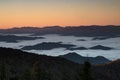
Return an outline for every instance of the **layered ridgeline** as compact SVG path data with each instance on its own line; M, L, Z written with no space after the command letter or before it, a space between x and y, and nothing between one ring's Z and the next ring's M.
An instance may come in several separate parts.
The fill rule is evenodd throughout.
M1 80L36 80L85 80L83 79L85 75L83 75L84 69L90 68L89 67L91 66L88 64L87 63L88 67L86 68L84 68L84 65L82 64L78 64L63 58L59 57L53 57L44 55L40 55L32 53L22 52L24 51L14 49L6 48L0 48L0 76ZM119 71L120 64L120 60L118 60L116 61L110 62L106 64L102 65L97 65L95 66L93 65L90 71L92 76L94 80L120 80L120 69ZM5 79L2 78L4 77Z
M70 53L63 55L58 56L61 57L62 57L68 60L75 62L75 63L84 64L85 61L88 61L92 64L104 64L109 62L111 61L106 58L102 56L92 57L84 57L74 52Z
M109 39L109 37L113 37L120 36L120 26L115 26L111 25L105 26L97 26L93 25L95 26L76 26L78 27L72 26L63 27L57 26L45 27L41 28L35 27L30 27L16 28L6 29L2 29L1 28L0 33L7 34L27 34L25 33L29 34L36 35L41 35L54 34L65 35L65 36L69 35L76 36L92 36L90 37L99 36L107 36Z
M16 43L23 40L31 40L40 39L44 39L44 37L33 37L21 36L9 35L0 35L0 42L6 42L11 43L9 42Z

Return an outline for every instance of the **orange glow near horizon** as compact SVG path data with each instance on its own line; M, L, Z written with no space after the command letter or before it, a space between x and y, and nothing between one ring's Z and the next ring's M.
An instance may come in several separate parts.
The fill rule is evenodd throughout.
M10 0L12 1L6 0L1 0L0 3L0 28L9 28L13 27L32 26L40 27L49 26L56 26L54 25L63 26L70 26L89 25L120 25L120 9L119 11L120 5L120 1L118 0L107 0L103 1L93 0L72 0L58 0L60 1L53 0L49 1L51 0Z

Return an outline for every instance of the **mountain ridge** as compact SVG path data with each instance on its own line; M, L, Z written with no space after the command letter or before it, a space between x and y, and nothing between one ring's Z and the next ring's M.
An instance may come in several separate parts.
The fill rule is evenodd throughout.
M74 52L72 52L67 54L61 55L58 57L62 57L68 60L75 62L75 63L84 64L85 61L88 61L92 64L96 64L94 65L99 64L105 64L109 62L110 62L110 60L102 56L90 57L84 57Z
M111 25L105 26L98 26L92 25L94 26L80 26L76 27L72 26L63 27L59 26L45 27L41 28L35 27L30 27L16 28L8 29L0 30L0 33L9 34L23 34L27 33L31 34L35 36L40 35L55 34L66 36L70 35L73 36L107 36L111 37L120 36L120 26L115 26Z

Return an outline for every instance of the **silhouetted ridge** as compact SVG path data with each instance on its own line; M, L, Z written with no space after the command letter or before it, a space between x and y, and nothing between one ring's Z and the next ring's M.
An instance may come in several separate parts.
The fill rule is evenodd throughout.
M9 35L0 35L0 41L3 42L18 42L24 40L31 40L40 39L44 39L44 37L33 37L21 36Z
M109 25L107 26L77 26L79 27L72 26L68 27L70 26L66 27L55 26L40 28L36 28L32 27L34 28L29 27L25 28L26 27L22 28L18 28L8 29L2 30L1 28L0 33L9 34L18 34L29 33L35 35L42 35L53 34L57 34L65 36L70 36L68 35L77 36L93 36L91 37L100 36L104 36L115 37L120 36L120 26L115 26Z
M109 50L113 49L113 48L100 45L96 45L98 46L94 46L88 49L100 49L105 50Z
M61 48L70 49L70 48L75 46L76 45L68 44L64 44L61 42L45 42L31 46L26 46L21 49L26 50L50 50L58 48Z
M106 58L102 56L92 57L84 57L74 52L70 53L63 55L61 55L59 56L69 60L77 63L82 64L86 61L88 61L93 64L105 64L111 61Z
M91 40L104 40L115 37L113 36L97 36L99 37L95 37Z
M85 47L79 47L75 48L71 48L68 50L87 50L87 48Z

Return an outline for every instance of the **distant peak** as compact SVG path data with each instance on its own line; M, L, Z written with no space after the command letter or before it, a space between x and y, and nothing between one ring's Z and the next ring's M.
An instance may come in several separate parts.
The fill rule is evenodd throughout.
M71 52L67 54L64 55L68 55L71 56L69 55L74 56L82 56L80 55L75 52Z

